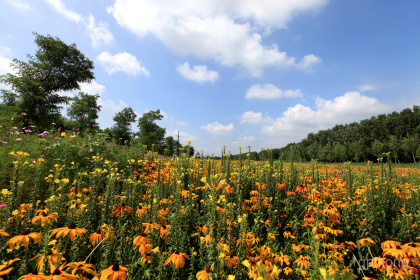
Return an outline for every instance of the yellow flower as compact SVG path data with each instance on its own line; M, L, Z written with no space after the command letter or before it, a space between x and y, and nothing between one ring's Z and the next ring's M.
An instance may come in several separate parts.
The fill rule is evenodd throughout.
M189 259L188 255L184 253L178 252L180 251L175 251L166 261L164 264L164 266L165 266L170 263L171 263L176 266L175 267L176 269L183 268L185 264L185 260L184 257L188 259Z
M7 246L8 244L10 249L14 249L14 248L22 243L23 243L26 248L28 248L30 239L31 237L34 241L34 244L37 244L38 242L42 237L41 233L31 233L28 231L23 231L20 235L12 237L6 244Z
M319 268L320 272L320 273L324 278L325 279L326 279L327 273L325 268Z

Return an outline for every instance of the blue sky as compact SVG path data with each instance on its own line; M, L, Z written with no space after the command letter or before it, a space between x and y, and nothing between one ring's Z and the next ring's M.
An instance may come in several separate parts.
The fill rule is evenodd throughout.
M298 142L310 132L360 120L382 113L387 113L420 104L420 4L419 0L395 1L387 0L339 1L317 0L266 0L262 1L240 0L100 0L96 1L62 0L1 0L0 18L0 75L10 72L9 64L14 57L26 61L26 54L35 54L36 48L32 32L55 36L69 44L74 43L95 65L95 82L81 85L82 92L99 95L102 108L99 120L102 129L113 125L112 116L125 107L132 107L139 116L148 111L160 109L166 117L157 123L166 129L168 135L180 134L182 143L191 140L196 150L203 149L204 153L220 155L223 144L237 154L237 148L252 145L252 150L281 147L291 142ZM62 93L73 96L77 92ZM135 123L133 129L138 130Z

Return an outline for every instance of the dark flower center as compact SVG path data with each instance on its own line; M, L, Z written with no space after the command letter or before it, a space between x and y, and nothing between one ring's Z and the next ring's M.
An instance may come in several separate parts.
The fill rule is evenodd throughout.
M166 229L166 225L163 225L162 228L165 229Z
M31 232L26 230L22 232L21 235L27 235Z
M144 207L140 206L137 208L141 210L141 209Z
M177 249L174 253L178 255L179 253L179 251Z
M414 247L419 247L414 243L410 243L409 246Z
M116 263L112 266L112 270L114 271L118 271L119 270L119 266L118 262Z
M207 274L208 273L210 272L210 268L208 267L207 266L205 270Z
M397 244L396 249L401 250L402 248L398 245Z
M83 268L84 267L81 263L78 267L79 268Z
M44 217L46 217L48 215L44 212L43 211L41 215Z
M61 275L61 271L60 270L56 268L52 274L53 276L57 275Z
M76 224L75 223L71 223L68 227L70 229L75 229L76 228Z
M121 206L124 207L126 206L125 203L122 203Z
M101 234L101 230L99 228L96 232L97 234Z

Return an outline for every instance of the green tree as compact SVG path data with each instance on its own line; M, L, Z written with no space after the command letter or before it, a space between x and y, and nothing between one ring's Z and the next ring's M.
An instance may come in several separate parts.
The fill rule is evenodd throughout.
M163 153L167 156L173 156L177 147L174 139L173 136L169 136L165 138L165 153Z
M158 110L145 113L143 115L138 122L139 131L137 134L142 144L147 146L147 149L156 151L161 153L163 145L164 137L167 130L158 126L155 121L163 119L163 115L161 114L159 108Z
M67 113L71 120L76 122L79 129L84 130L87 128L91 128L98 125L96 121L98 118L98 114L101 108L102 107L96 103L100 95L92 95L86 94L82 92L79 92L79 96L72 98L72 102L70 106L67 111Z
M116 114L113 119L116 123L111 129L111 133L118 143L123 144L129 144L131 140L133 133L132 134L131 124L135 122L136 120L136 115L132 108L130 107L126 107L121 111Z
M16 74L9 73L5 75L0 76L0 82L10 86L17 98L16 104L19 111L26 114L25 126L29 123L36 125L38 130L46 129L51 122L55 120L60 116L61 104L69 102L70 98L59 94L59 92L80 89L79 83L90 82L94 79L94 75L92 71L94 69L93 62L88 59L77 49L75 44L67 45L59 39L49 36L44 36L34 33L35 37L35 42L38 48L34 56L28 55L28 63L15 58L11 64ZM4 97L5 91L2 92Z

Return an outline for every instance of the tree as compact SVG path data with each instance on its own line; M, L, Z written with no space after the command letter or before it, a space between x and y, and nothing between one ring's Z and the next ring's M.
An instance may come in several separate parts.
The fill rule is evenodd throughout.
M111 130L113 135L117 140L120 144L129 144L132 136L131 124L135 122L136 120L136 115L132 108L130 107L126 107L121 111L116 114L113 119L116 123Z
M79 91L79 96L72 98L72 102L73 101L67 111L67 113L71 120L75 121L80 129L83 130L87 128L90 128L97 125L96 121L98 118L98 113L102 107L96 103L100 95L89 95Z
M88 59L77 49L75 44L67 45L59 39L49 36L44 36L34 33L35 37L35 42L38 48L34 56L28 55L28 62L21 61L15 58L11 64L16 74L9 73L5 75L0 76L0 82L8 84L17 96L17 100L16 104L20 112L26 114L25 126L30 122L37 126L38 130L42 130L47 128L49 124L60 116L61 104L69 102L70 98L59 94L59 92L80 89L79 83L90 82L94 79L94 75L92 71L94 69L93 62ZM2 91L4 97L5 91Z
M173 156L175 152L175 148L177 148L175 141L173 137L174 136L169 136L165 138L165 153L163 153L167 156Z
M139 132L136 134L139 136L140 142L144 145L146 145L149 150L153 150L159 152L161 152L166 131L166 129L158 126L154 121L163 119L163 115L161 114L159 108L158 110L145 113L143 115L138 122Z

